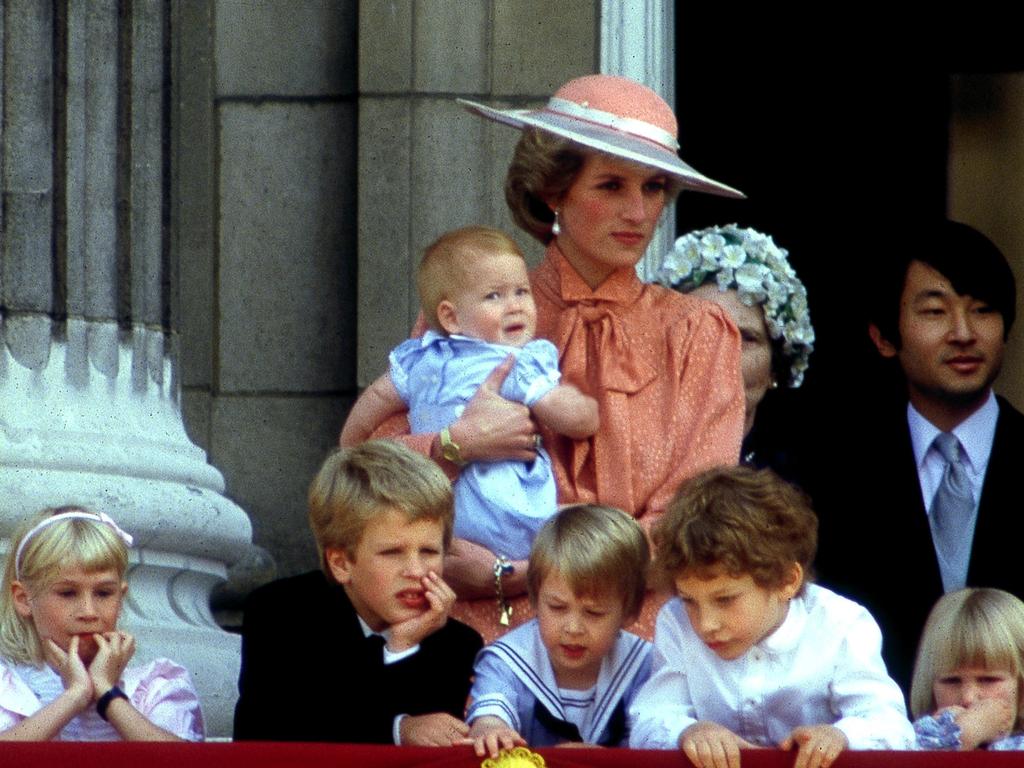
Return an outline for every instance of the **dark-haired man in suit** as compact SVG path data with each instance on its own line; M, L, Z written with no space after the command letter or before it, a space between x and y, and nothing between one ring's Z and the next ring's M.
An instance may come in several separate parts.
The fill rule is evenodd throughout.
M948 221L914 233L916 245L882 274L868 332L881 356L897 361L906 383L907 398L893 412L879 414L860 455L842 460L845 465L815 497L821 521L818 569L824 582L866 605L882 627L885 658L893 677L907 690L918 641L930 608L942 594L967 586L999 587L1024 597L1024 574L1017 520L1023 508L1018 479L1024 474L1024 416L991 390L1002 364L1005 342L1015 317L1016 294L1013 273L1000 251L982 234L964 224Z

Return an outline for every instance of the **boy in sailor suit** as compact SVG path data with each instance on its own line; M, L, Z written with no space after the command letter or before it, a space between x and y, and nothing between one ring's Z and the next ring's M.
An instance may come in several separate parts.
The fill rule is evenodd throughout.
M475 664L475 677L467 719L476 755L496 757L501 749L523 744L539 747L578 742L606 746L625 745L628 741L626 711L649 674L651 644L621 629L636 618L644 595L650 555L646 537L637 523L620 510L594 505L577 505L562 510L540 529L529 558L528 587L538 617L480 651Z

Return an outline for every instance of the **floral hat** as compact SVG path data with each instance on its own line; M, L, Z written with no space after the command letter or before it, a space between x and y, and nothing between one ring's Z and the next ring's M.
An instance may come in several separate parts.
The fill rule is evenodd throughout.
M673 249L667 254L654 278L659 284L687 293L713 279L721 291L736 290L742 303L747 306L760 305L763 311L766 327L775 347L790 364L789 386L795 388L801 386L815 339L815 334L810 320L806 289L788 262L788 251L778 247L770 236L749 228L740 228L735 224L692 231L677 239Z
M678 179L684 187L727 197L744 198L743 193L703 175L680 159L677 122L671 107L651 89L631 79L619 76L600 74L576 78L563 85L543 108L535 110L515 109L499 109L463 99L456 100L467 110L491 120L517 128L534 127L613 156L660 170Z

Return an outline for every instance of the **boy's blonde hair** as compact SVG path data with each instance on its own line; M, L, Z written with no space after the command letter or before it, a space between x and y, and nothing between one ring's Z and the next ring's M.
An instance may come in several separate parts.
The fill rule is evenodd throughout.
M450 544L454 517L452 492L449 480L434 462L396 442L387 440L372 440L350 448L332 450L311 483L308 497L310 525L315 538L323 570L330 577L331 573L324 556L325 548L341 548L352 557L367 525L373 518L389 511L398 511L410 522L423 519L440 521L443 526L443 542L445 549Z
M635 617L639 612L646 588L646 576L650 560L650 552L645 534L633 518L619 509L592 504L582 504L563 508L545 523L535 538L530 555L527 578L530 600L535 606L543 580L553 571L558 571L577 595L599 595L611 592L621 595L625 617Z
M741 466L711 469L683 483L654 533L657 567L661 576L671 581L686 571L709 576L720 569L731 576L750 575L761 588L776 589L788 582L794 562L801 565L807 581L816 550L818 522L806 495L768 470L756 470Z
M124 579L128 563L128 548L119 533L110 526L97 520L78 518L64 519L41 528L28 541L21 553L20 562L15 562L16 554L23 539L37 524L54 515L72 512L91 513L88 509L74 505L46 509L28 519L14 532L6 558L0 595L0 656L15 663L39 665L43 662L42 647L31 618L22 617L15 609L11 586L17 579L31 594L49 588L59 577L61 567L77 566L87 572L113 570L120 581Z
M933 686L936 679L961 667L973 667L1011 672L1018 682L1018 701L1014 731L1024 730L1024 714L1020 705L1020 697L1024 692L1024 602L1004 590L988 588L966 588L944 595L934 606L927 620L919 646L912 681L910 703L915 718L934 713L936 706Z
M417 287L424 319L432 329L443 332L437 313L438 305L445 300L450 300L457 291L471 283L474 277L474 259L482 255L509 254L523 258L521 251L513 239L500 230L482 226L470 226L451 231L443 235L426 249L417 271Z

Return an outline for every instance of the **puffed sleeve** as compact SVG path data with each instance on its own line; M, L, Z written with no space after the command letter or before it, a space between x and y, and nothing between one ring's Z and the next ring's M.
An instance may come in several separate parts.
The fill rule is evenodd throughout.
M40 703L17 674L0 657L0 733L8 730L16 725L24 719L40 709Z
M205 731L199 698L187 670L174 662L160 657L141 669L134 690L126 691L133 706L153 724L183 739L190 741L203 741Z
M435 434L431 433L411 434L407 412L392 416L377 428L371 437L375 439L393 439L400 442L410 449L425 456L430 457L431 449ZM421 311L411 332L412 338L406 342L417 340L428 328ZM453 481L458 475L456 466L446 462L440 466ZM409 401L399 386L396 382L396 388L405 401Z
M389 358L389 374L393 384L404 402L408 404L410 400L409 383L409 371L416 360L421 354L423 341L417 338L405 340L391 351Z
M837 655L835 673L831 686L832 708L839 718L835 724L847 737L850 749L911 749L915 743L914 729L906 716L906 710L902 691L887 673L881 655L882 636L878 625L866 610L861 609L846 628L844 640Z
M684 663L684 652L678 600L672 600L663 607L658 615L655 633L650 678L640 690L629 708L628 715L630 727L629 746L634 749L677 749L681 733L697 721L696 710L692 700L690 685Z
M671 451L667 474L649 498L640 521L648 530L660 517L682 482L709 468L737 464L744 422L745 402L740 363L740 338L737 329L720 307L700 301L701 307L687 314L684 320L666 331L669 347L667 368L678 377L669 402L664 403L665 412L659 415L659 423L663 425L664 443Z
M546 340L533 340L516 353L516 364L502 386L501 395L507 399L521 402L530 407L559 384L561 376L558 367L558 353L554 345Z
M496 716L516 731L521 733L523 726L518 713L519 695L521 685L507 665L494 654L485 651L478 656L474 669L474 679L470 696L473 702L467 713L466 722L471 723L477 718L485 716Z

